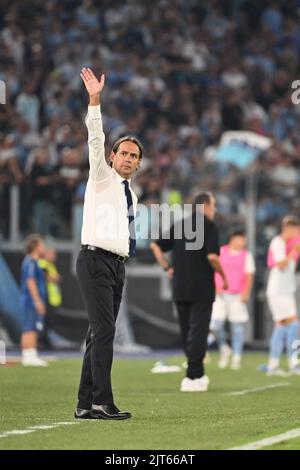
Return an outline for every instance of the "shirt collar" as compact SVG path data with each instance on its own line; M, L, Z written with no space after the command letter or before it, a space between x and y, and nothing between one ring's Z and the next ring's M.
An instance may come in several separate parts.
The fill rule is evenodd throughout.
M126 179L124 178L113 168L112 169L114 172L116 176L118 182L119 181L121 183ZM130 188L131 186L131 179L126 180L128 181Z

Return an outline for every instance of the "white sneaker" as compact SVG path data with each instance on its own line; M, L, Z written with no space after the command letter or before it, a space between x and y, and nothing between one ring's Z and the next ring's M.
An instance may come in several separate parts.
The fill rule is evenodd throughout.
M269 368L267 372L267 376L274 376L287 377L291 375L290 372L285 371L279 368Z
M225 345L221 347L220 352L220 358L218 363L218 367L222 369L224 369L228 367L229 362L232 352L231 348L227 345Z
M204 392L208 390L209 380L209 379L205 374L204 376L198 379L191 379L187 377L184 378L181 383L180 391L185 392Z
M231 369L234 370L239 370L241 367L241 357L236 355L234 355L232 356L231 365Z
M23 359L22 361L22 365L28 367L26 366L39 367L48 367L48 362L45 361L37 357L36 358L28 359Z
M290 368L289 370L290 374L300 376L300 366L299 364L295 366Z
M195 391L204 392L208 390L208 386L210 381L209 380L208 376L204 375L204 376L198 379L194 379L194 383Z

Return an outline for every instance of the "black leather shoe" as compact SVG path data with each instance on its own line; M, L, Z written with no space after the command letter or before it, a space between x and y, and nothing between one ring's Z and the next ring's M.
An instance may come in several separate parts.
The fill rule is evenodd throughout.
M132 416L130 412L121 412L116 406L112 404L113 405L92 405L91 413L91 417L95 419L117 420L123 420L128 419Z
M75 418L78 419L93 419L91 415L91 410L87 410L79 408L76 408L74 415Z

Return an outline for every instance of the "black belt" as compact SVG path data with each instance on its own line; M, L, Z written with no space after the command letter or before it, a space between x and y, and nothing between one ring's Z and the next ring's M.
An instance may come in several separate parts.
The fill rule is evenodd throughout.
M114 253L110 251L102 249L102 248L91 245L81 245L81 249L84 250L88 250L92 251L99 252L116 260L124 264L125 264L129 257L127 256L118 255L117 253Z

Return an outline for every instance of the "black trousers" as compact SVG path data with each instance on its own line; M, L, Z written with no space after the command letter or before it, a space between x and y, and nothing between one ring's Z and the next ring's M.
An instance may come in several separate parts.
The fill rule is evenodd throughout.
M92 404L101 405L114 403L111 382L111 372L113 356L113 343L115 332L115 325L121 301L125 274L124 264L100 252L87 250L81 250L77 260L76 270L84 302L88 313L89 325L86 341L86 349L83 362L78 397L78 407L84 409L90 409Z
M187 358L188 366L186 374L188 378L193 379L202 377L204 374L204 367L203 362L207 349L207 341L212 310L212 303L206 304L199 302L176 302L183 345Z

